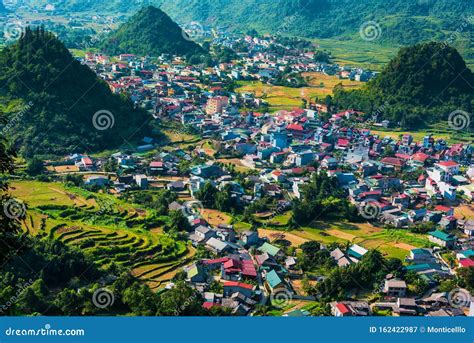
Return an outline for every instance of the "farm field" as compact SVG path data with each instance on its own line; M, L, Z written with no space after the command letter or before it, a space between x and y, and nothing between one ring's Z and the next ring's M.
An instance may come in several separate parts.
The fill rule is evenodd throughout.
M247 93L245 92L255 93L255 97L261 97L270 104L270 112L275 112L281 110L290 110L301 106L303 98L309 101L317 97L322 98L332 94L334 86L340 83L347 89L354 89L363 85L361 83L339 78L335 76L329 76L318 73L304 73L303 76L307 77L310 85L306 87L296 88L268 85L258 81L243 81L239 82L240 87L236 91L240 93Z
M220 224L230 224L231 220L231 216L223 212L217 210L209 209L200 209L200 211L202 218L206 220L210 225L215 226L219 225Z
M399 139L400 135L408 134L412 135L415 141L422 141L424 136L428 134L432 134L436 138L444 139L450 144L462 143L466 144L471 143L474 139L474 133L470 133L465 130L456 131L449 128L447 123L438 123L438 124L429 126L428 128L421 130L414 130L408 131L393 129L371 128L370 127L371 133L376 134L383 138L388 136L394 139Z
M391 58L395 56L399 48L399 47L391 45L391 46L384 45L384 46L371 42L367 42L360 39L345 40L329 39L314 39L313 42L323 50L331 52L334 62L342 65L357 66L374 70L381 70L386 63L390 61Z
M181 241L177 241L164 233L160 228L160 219L156 217L152 211L141 209L132 204L127 204L111 196L67 188L62 183L46 183L34 181L18 181L12 183L12 195L26 203L28 207L27 217L22 224L24 231L32 235L53 238L80 249L87 255L91 255L99 266L105 266L113 262L131 269L135 275L154 288L159 287L151 282L165 281L171 279L185 261L189 261L194 254L194 249Z
M284 235L285 239L291 242L293 246L298 246L307 241L314 240L321 242L324 244L339 243L344 244L348 242L358 244L368 249L379 249L385 256L398 258L403 260L409 253L409 250L420 247L428 247L432 245L425 236L413 234L409 232L401 230L395 230L391 231L379 228L367 223L323 222L318 222L312 227L304 227L297 230L286 231L271 229L260 229L261 236L268 237L271 241L277 234Z
M390 44L383 45L368 41L363 41L358 35L355 39L313 39L313 43L321 49L331 52L334 62L343 65L356 66L377 71L380 71L397 53L400 47L396 45ZM457 42L456 47L464 57L468 66L473 70L474 62L470 53L468 41L464 42L461 39Z

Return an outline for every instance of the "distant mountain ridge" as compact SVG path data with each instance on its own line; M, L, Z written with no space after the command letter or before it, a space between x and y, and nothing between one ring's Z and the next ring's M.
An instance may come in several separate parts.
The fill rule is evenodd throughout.
M474 14L474 0L420 0L416 1L396 0L231 0L74 0L67 1L57 0L25 0L24 2L42 8L48 3L58 3L60 9L70 11L126 12L133 13L145 5L152 5L160 7L174 20L179 23L194 21L244 32L254 28L263 33L279 33L315 38L349 37L357 35L362 24L368 21L374 21L379 24L383 33L380 38L382 41L407 45L430 40L442 40L447 38L447 31L454 32L458 29L464 32L473 32L472 24L460 29L460 25L464 18Z
M190 39L184 32L168 15L158 8L152 6L148 6L143 8L115 31L111 33L102 46L105 52L116 55L123 53L132 53L142 55L150 55L157 56L163 53L189 56L206 54L205 50Z

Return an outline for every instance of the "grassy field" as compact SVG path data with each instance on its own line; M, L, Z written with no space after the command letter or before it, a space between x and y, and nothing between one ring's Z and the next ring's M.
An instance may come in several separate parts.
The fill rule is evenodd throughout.
M66 188L62 183L45 183L34 181L16 181L11 184L11 192L14 197L22 200L26 203L28 208L26 220L22 224L24 230L32 235L47 237L59 240L69 245L80 248L85 254L91 256L99 266L105 266L111 263L119 264L131 269L134 275L141 279L154 289L159 287L162 282L168 281L179 271L181 266L194 255L194 249L184 242L175 240L170 236L163 234L159 224L163 219L151 211L132 204L126 203L110 195L91 193L85 190L77 188Z
M468 144L474 142L474 133L470 133L466 130L461 130L457 131L449 128L448 123L437 123L439 124L432 125L425 129L421 130L415 130L407 131L395 129L370 128L372 134L376 134L383 138L388 136L394 139L398 139L400 135L407 134L411 134L416 142L421 142L424 136L428 134L432 134L436 138L444 139L450 144L461 143Z
M322 49L331 52L334 58L334 62L343 65L357 66L374 70L381 70L386 63L390 61L391 58L395 56L399 48L398 46L379 45L373 42L367 42L360 39L348 40L326 39L316 39L312 41Z
M410 249L432 246L425 235L416 235L404 230L387 230L379 228L367 223L325 222L317 222L311 227L303 227L297 230L290 231L278 229L278 227L285 227L288 223L290 216L290 211L273 218L267 222L267 228L259 230L261 236L268 237L271 241L279 234L283 234L286 240L290 241L294 246L298 246L307 241L312 240L318 241L324 244L337 243L344 244L348 242L358 244L368 249L379 249L385 256L398 258L403 260L409 253Z
M384 46L375 42L364 41L357 36L355 39L314 39L313 43L321 49L331 52L334 62L343 65L362 67L376 71L380 71L397 53L401 46L384 44ZM470 58L469 42L458 37L455 46L465 59L468 66L474 70L474 59Z
M347 89L354 89L363 85L361 83L339 78L334 76L329 76L318 73L304 73L303 75L308 81L308 87L295 88L280 86L275 86L269 85L256 81L243 81L239 82L240 87L236 90L241 93L254 93L256 97L261 97L269 103L271 113L279 110L291 110L295 108L301 107L303 98L308 101L312 100L316 97L323 98L327 95L332 94L334 86L340 83Z
M233 159L218 159L217 161L221 163L234 165L236 171L239 172L243 173L248 172L252 170L251 168L245 166L240 159L236 158L231 158Z

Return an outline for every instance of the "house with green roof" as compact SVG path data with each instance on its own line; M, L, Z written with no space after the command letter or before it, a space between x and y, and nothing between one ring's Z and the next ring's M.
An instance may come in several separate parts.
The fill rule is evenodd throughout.
M282 253L280 249L280 248L277 247L266 242L263 245L258 248L259 251L263 253L267 253L269 255L273 257L280 256Z
M438 230L434 230L436 231L429 232L428 237L430 241L441 246L449 249L453 249L457 241L457 239L454 235L446 233L446 232Z

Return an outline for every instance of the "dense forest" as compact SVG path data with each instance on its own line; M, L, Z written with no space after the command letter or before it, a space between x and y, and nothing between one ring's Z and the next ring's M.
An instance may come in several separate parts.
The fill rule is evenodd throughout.
M122 53L132 53L142 55L148 55L157 56L163 53L189 56L200 55L206 55L204 49L190 39L176 23L172 21L168 15L159 9L152 6L149 6L142 9L127 22L119 27L117 31L111 33L102 46L106 52L115 55Z
M19 41L7 47L0 52L0 100L9 117L8 138L18 146L22 146L21 154L28 157L39 154L63 154L66 150L71 152L75 149L92 152L109 148L117 148L124 143L124 139L132 141L142 137L146 130L147 114L134 109L132 102L125 98L112 94L106 83L99 79L94 72L74 58L63 44L52 34L40 28L34 30L26 29Z
M450 113L457 110L461 110L471 113L474 106L474 75L458 52L453 48L440 43L430 42L401 49L396 57L392 59L379 75L362 89L353 91L345 91L340 87L336 87L333 100L336 105L342 108L355 108L370 114L376 113L393 122L398 123L405 128L414 128L442 120L447 120Z
M56 0L28 0L23 1L41 9L49 3L57 4L56 8L65 11L90 11L90 10L133 13L146 4L159 6L180 24L193 21L243 32L254 29L262 33L281 31L283 27L286 34L316 38L352 37L357 36L362 23L373 20L379 23L383 33L380 38L383 42L407 45L429 40L443 40L448 38L447 31L458 32L462 22L468 14L474 12L474 3L470 0L429 0L417 1L395 0L239 0L137 0L133 1L117 0L106 1L102 0L74 0L70 1ZM462 26L462 33L472 32L472 26Z

